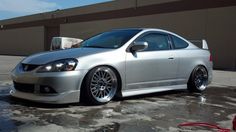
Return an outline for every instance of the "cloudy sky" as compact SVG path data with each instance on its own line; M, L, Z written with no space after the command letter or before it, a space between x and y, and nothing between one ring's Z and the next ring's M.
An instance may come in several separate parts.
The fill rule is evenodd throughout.
M87 5L104 2L110 1L112 0L0 0L0 20L16 17L21 16L44 12L51 11L58 9L64 9L74 7Z

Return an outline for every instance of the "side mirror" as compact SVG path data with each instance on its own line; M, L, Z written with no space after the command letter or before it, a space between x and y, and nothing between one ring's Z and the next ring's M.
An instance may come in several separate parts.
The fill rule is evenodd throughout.
M134 43L130 48L130 52L133 52L145 50L148 46L148 43L146 42L134 42Z

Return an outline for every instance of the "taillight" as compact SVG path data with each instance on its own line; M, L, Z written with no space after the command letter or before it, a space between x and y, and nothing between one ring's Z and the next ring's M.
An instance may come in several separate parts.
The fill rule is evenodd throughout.
M210 53L209 61L212 62L213 61L212 56Z

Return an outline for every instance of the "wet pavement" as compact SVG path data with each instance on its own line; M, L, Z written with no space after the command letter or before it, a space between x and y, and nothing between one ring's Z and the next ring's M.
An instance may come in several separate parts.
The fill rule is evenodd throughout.
M231 129L233 116L236 115L236 87L230 86L210 86L203 94L190 93L184 90L182 91L174 91L138 96L113 101L105 105L99 106L87 106L83 104L53 105L37 103L13 98L9 96L9 89L12 85L11 82L5 81L0 83L0 131L7 132L11 131L28 132L42 132L40 131L61 132L66 131L71 132L86 131L109 132L127 132L125 131L132 132L173 131L181 132L198 131L213 131L209 129L201 127L178 127L178 123L189 122L206 122L220 125L222 127Z

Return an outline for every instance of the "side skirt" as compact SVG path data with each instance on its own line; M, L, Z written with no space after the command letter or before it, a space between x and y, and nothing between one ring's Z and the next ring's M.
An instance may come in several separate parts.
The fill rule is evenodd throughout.
M168 91L172 90L176 90L187 89L187 85L185 84L183 85L177 85L167 86L155 87L147 88L131 89L123 91L122 90L122 95L123 97L127 97L137 95L146 94L158 92Z

